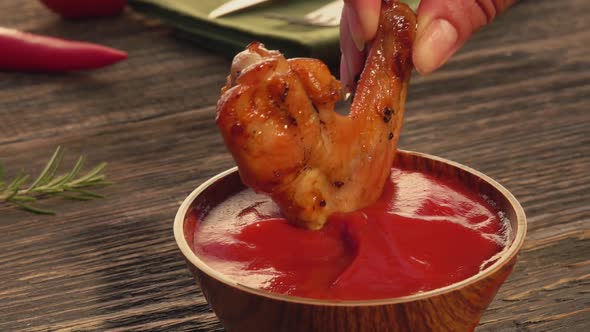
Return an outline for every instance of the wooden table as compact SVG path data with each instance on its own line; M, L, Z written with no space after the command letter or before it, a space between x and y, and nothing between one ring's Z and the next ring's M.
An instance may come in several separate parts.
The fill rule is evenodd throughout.
M0 73L0 157L11 176L21 168L36 174L59 144L69 151L64 163L71 166L78 154L87 154L90 164L108 160L107 176L117 184L99 191L109 197L85 203L49 198L40 204L58 210L57 216L38 216L0 204L0 331L101 331L105 330L186 331L222 329L192 280L173 239L171 226L177 207L187 194L206 179L234 165L214 124L216 100L229 68L229 60L174 37L170 30L128 11L120 17L86 21L62 21L35 2L1 1L0 8L1 25L34 32L102 43L130 51L130 59L115 66L94 72L63 74ZM477 331L590 331L590 2L585 0L524 1L477 34L447 66L428 78L415 76L411 86L401 147L445 157L479 169L505 185L523 204L529 219L529 233L516 268L484 316Z

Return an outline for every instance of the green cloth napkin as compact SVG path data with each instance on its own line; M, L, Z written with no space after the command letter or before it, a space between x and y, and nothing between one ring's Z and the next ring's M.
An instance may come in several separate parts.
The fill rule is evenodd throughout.
M265 44L266 48L279 50L288 57L302 56L319 58L335 69L340 60L339 37L339 27L315 27L292 24L276 19L268 18L270 14L301 17L333 0L272 0L267 3L216 19L208 19L208 13L229 0L129 0L129 5L135 10L145 15L157 18L163 22L178 29L186 37L205 47L232 57L252 41L259 41ZM420 0L405 0L415 10Z

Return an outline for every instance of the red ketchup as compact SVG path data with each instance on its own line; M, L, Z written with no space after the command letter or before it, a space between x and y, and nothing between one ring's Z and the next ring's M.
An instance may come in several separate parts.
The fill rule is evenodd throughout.
M373 204L358 211L332 215L322 230L312 231L295 227L282 218L275 204L267 197L245 190L233 196L212 210L205 219L197 221L193 249L208 265L245 285L277 293L317 299L362 300L405 296L446 286L474 275L494 262L505 246L509 225L485 198L471 192L459 183L440 179L418 172L394 168L381 198Z

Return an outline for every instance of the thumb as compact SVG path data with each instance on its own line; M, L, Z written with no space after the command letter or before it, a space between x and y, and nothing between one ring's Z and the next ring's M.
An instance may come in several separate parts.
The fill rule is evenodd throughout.
M455 0L451 1L429 0L421 0L418 10L418 28L416 40L413 49L413 61L418 72L424 75L432 72L444 64L465 42L475 31L489 23L497 16L513 4L517 0Z

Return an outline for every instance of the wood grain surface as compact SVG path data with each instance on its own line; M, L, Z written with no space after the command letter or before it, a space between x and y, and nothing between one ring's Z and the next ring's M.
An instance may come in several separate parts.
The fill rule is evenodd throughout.
M173 32L129 11L118 17L85 21L63 21L33 1L0 1L0 25L62 37L97 42L129 51L129 60L100 71L65 74L0 73L0 156L10 176L22 169L38 173L57 145L67 148L66 164L72 164L79 153L87 154L90 164L108 160L107 174L116 184L101 191L108 199L81 203L50 198L41 204L59 211L57 216L36 216L0 204L0 331L218 331L223 329L194 284L172 237L172 221L181 200L205 179L234 165L214 124L216 100L229 68L229 60L176 37ZM448 65L427 78L415 76L411 84L400 147L441 156L471 166L498 180L520 200L529 218L529 234L515 269L486 312L477 331L590 331L590 2L586 0L525 0L473 37Z

